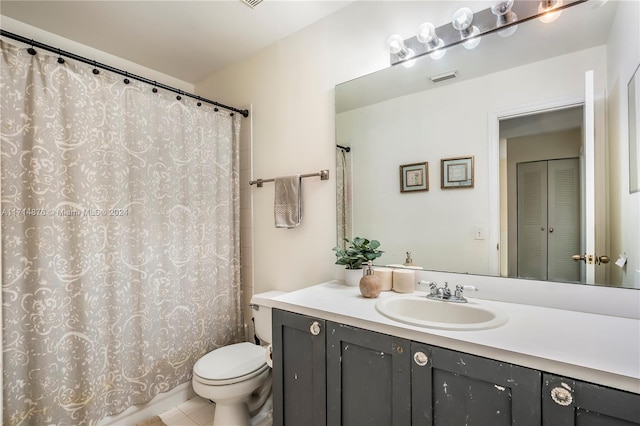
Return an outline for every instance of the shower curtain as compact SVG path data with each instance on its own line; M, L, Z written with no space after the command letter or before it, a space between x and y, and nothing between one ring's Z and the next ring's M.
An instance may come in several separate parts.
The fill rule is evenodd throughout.
M352 202L351 185L351 159L348 153L344 149L336 148L336 173L337 185L336 201L337 209L337 246L343 249L346 248L345 238L353 238L351 234L352 211L351 206Z
M57 57L40 52L33 56L12 44L1 42L1 183L3 383L4 425L72 425L95 424L104 416L116 414L189 380L194 362L211 349L243 340L240 293L239 239L239 118L188 99L177 100L175 95L161 90L153 94L151 86L103 71L95 75L91 66L69 60L58 64Z

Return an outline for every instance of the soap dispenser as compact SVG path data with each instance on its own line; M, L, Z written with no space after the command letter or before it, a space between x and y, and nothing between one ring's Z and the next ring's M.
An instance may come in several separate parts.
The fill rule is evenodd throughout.
M406 252L406 259L404 264L402 265L407 266L415 266L411 257L411 252Z
M366 298L377 298L381 291L382 286L380 281L376 275L375 277L371 259L369 260L365 268L364 274L359 283L360 293Z

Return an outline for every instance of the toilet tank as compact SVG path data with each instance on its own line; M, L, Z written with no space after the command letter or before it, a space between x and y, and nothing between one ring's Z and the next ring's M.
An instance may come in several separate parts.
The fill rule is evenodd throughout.
M254 320L255 333L263 345L272 343L272 308L265 305L268 305L268 300L287 293L282 291L270 291L268 292L260 293L253 295L251 299L252 313Z

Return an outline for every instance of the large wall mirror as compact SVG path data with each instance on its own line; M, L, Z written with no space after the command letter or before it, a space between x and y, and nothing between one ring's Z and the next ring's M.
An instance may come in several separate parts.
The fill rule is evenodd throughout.
M640 36L632 18L640 13L640 3L621 1L589 1L566 8L555 22L544 23L536 19L521 23L509 38L496 33L484 36L475 50L452 46L439 61L423 55L408 67L400 64L336 86L336 129L338 189L338 238L360 236L381 241L384 252L380 264L403 264L409 251L414 264L430 270L632 288L640 288L640 247L639 194L628 192L627 83L638 62L627 52L640 50ZM442 159L472 157L474 162L473 185L442 189ZM427 162L428 190L402 192L399 173L400 166ZM455 72L456 77L433 83L431 77Z

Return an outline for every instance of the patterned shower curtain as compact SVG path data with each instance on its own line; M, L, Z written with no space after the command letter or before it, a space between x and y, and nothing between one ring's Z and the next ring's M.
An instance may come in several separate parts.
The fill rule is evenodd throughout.
M337 215L337 245L344 250L346 246L345 238L353 238L351 234L352 211L351 176L351 157L344 149L336 148L336 167L337 191L336 195Z
M152 91L148 85L134 81L125 84L122 77L103 71L94 76L91 66L68 60L61 65L54 56L39 52L35 54L1 41L1 188L3 383L4 425L70 425L95 424L104 416L116 414L189 380L194 362L209 350L243 340L240 294L238 149L240 118L187 99L177 100L175 94Z

